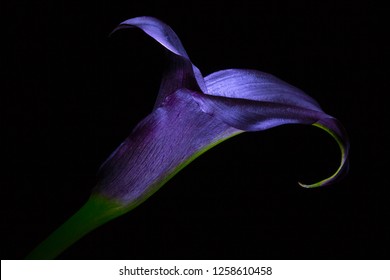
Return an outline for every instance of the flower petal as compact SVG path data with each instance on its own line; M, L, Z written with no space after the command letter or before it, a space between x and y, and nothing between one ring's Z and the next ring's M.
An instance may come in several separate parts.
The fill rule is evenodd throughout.
M341 153L341 161L339 167L333 175L321 181L314 184L307 185L305 184L299 183L302 187L309 188L313 188L315 187L327 185L334 182L334 181L339 179L346 174L349 168L348 153L349 155L349 146L350 146L347 134L344 128L338 120L334 118L325 118L320 120L313 125L320 128L324 130L332 136L336 141L339 146Z
M112 33L118 30L129 28L139 28L166 48L168 51L170 65L162 80L158 97L155 106L155 108L161 105L165 98L167 96L182 88L186 88L191 90L202 91L206 90L203 77L199 70L190 60L180 40L174 31L167 25L158 19L151 17L136 17L122 22Z
M99 179L95 192L127 205L139 204L160 188L163 184L194 159L207 150L224 140L242 132L211 116L201 111L198 105L191 96L189 90L182 89L167 97L164 106L158 108L143 120L102 166L100 170Z
M198 103L203 111L218 118L227 124L238 129L246 131L259 131L286 124L309 124L318 126L328 132L338 143L342 154L340 166L336 173L326 179L311 185L299 184L305 187L315 187L329 184L339 177L348 166L347 159L349 148L348 140L344 129L340 123L334 118L323 112L316 101L298 89L270 75L258 71L248 70L231 69L217 72L205 78L206 85L208 89L209 94L202 94L192 93L193 97Z
M205 81L208 93L212 95L253 100L270 102L303 107L314 110L320 109L320 105L312 98L299 89L281 80L274 76L257 70L239 69L228 69L215 72L205 77Z

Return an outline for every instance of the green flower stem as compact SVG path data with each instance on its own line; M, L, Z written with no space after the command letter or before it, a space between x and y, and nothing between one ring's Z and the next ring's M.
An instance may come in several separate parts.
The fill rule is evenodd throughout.
M45 240L34 249L27 257L27 259L54 259L65 250L85 235L96 228L112 219L113 219L129 211L129 207L125 207L121 204L96 195L92 195L85 205L68 220L55 231Z

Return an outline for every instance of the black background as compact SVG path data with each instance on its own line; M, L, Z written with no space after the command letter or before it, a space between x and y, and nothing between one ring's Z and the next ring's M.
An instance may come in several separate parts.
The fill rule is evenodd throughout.
M182 1L178 3L163 1L66 1L51 3L15 2L3 7L7 17L2 42L7 48L2 57L6 72L1 94L3 110L1 139L5 166L1 180L2 227L1 259L21 259L80 207L87 199L94 184L98 167L131 131L135 124L152 110L164 64L162 47L138 30L120 31L109 38L108 34L122 21L135 16L148 15L157 17L170 25L178 34L194 64L199 67L204 75L226 68L251 68L270 73L302 89L317 100L326 112L338 118L346 128L351 139L350 172L343 180L329 187L309 190L298 187L297 181L312 182L329 176L338 166L339 152L336 143L324 132L313 127L296 125L279 127L267 131L240 135L214 148L193 162L140 207L92 232L61 255L63 259L388 259L388 221L384 218L387 206L385 164L388 160L385 155L386 129L384 113L387 108L385 81L387 74L382 68L384 48L380 39L384 37L382 8L366 3L332 1L282 2L277 1L237 2L214 2Z

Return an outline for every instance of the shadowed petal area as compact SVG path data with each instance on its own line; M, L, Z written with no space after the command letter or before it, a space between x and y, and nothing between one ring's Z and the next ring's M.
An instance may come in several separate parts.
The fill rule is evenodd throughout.
M127 205L140 203L151 195L175 174L195 158L213 146L228 138L241 132L240 130L233 128L220 120L202 112L188 90L182 89L167 97L163 107L158 108L143 120L120 146L101 167L98 185L94 191Z
M169 66L164 75L160 86L160 90L154 107L160 106L166 96L170 95L180 88L186 88L191 90L202 91L206 90L203 77L199 70L190 60L180 40L174 31L167 25L158 19L151 17L136 17L122 22L112 33L122 29L133 28L138 28L154 39L168 50Z
M349 148L349 144L347 136L343 127L339 121L323 112L316 101L298 89L268 74L253 70L230 69L217 72L206 77L205 80L209 94L201 94L193 93L193 97L198 103L203 111L221 120L231 126L244 131L259 131L286 124L306 124L315 125L327 131L337 142L341 150L341 161L339 169L330 177L317 183L308 185L299 183L303 187L314 187L326 185L332 182L347 169L348 165L347 160Z

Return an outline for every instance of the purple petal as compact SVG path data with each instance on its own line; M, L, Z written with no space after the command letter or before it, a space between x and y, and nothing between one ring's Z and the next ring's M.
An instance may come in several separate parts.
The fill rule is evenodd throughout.
M207 89L207 93L211 95L245 99L292 105L314 110L320 109L319 104L312 98L299 89L269 74L255 70L239 69L228 69L215 72L205 77L205 81Z
M340 147L342 155L340 167L335 174L324 180L314 184L308 185L300 184L306 187L313 187L325 185L334 181L348 166L347 161L349 146L348 140L344 128L337 120L323 112L316 101L308 96L300 90L270 75L258 71L248 70L231 69L217 72L205 78L206 85L208 89L209 94L201 94L193 93L193 97L198 103L203 111L219 119L229 125L238 129L246 131L259 131L286 124L313 124L325 130L335 138Z
M217 72L210 75L205 78L206 86L208 90L208 94L201 94L193 93L193 96L200 105L203 111L220 119L232 126L245 131L257 131L267 129L284 124L297 123L312 124L323 118L330 117L323 112L316 101L298 89L290 85L271 75L258 71L252 70L230 69Z
M202 112L196 102L192 99L191 94L188 90L182 89L167 98L163 107L158 108L141 122L129 136L101 167L100 174L96 192L105 196L119 201L127 205L139 204L151 195L175 174L195 158L216 144L242 131L233 128L218 119Z
M186 88L191 90L202 91L206 90L203 77L199 70L190 60L181 42L176 34L169 26L157 19L152 17L136 17L122 22L113 32L123 29L130 28L139 28L162 45L168 50L169 60L170 64L161 83L159 94L155 106L156 107L160 106L164 100L165 97L173 93L177 90L182 88Z
M244 99L240 98L235 98L216 96L204 94L193 93L193 97L197 101L204 112L216 117L235 128L247 131L256 131L265 130L277 126L285 124L313 124L323 117L328 117L325 113L282 103L277 103Z

